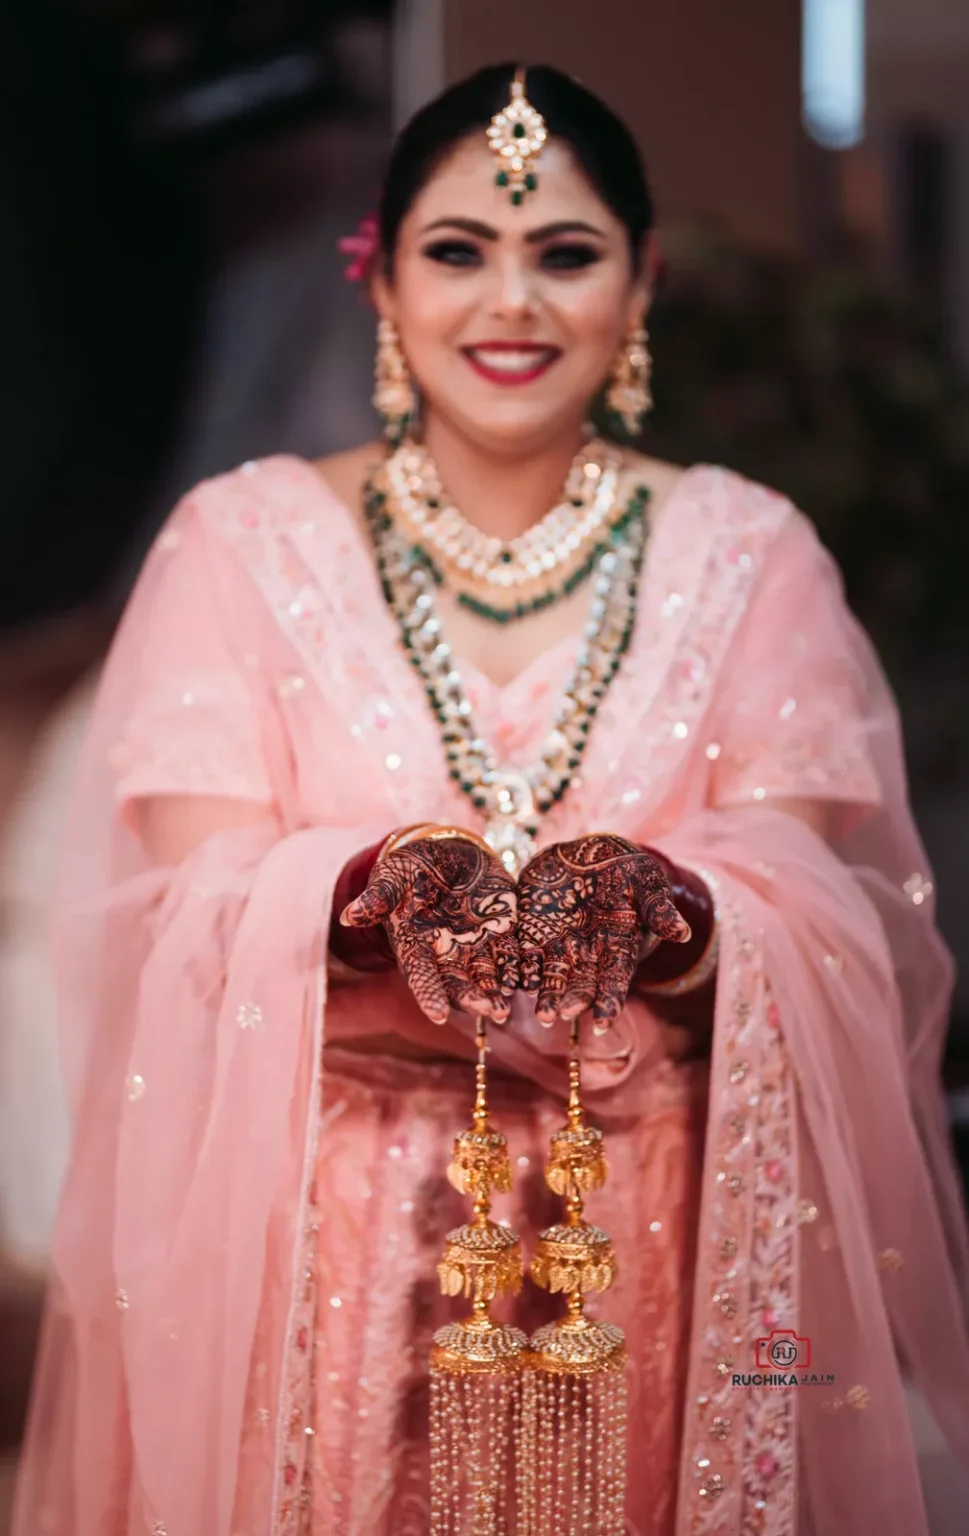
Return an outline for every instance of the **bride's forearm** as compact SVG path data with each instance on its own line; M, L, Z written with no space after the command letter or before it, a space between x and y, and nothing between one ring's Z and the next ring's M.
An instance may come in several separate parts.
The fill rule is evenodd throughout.
M713 990L719 954L719 943L715 903L705 880L693 870L678 866L655 848L645 850L663 865L669 879L675 906L690 927L691 935L687 942L674 943L663 941L650 943L636 973L632 987L653 1001L678 998Z
M356 854L343 868L335 885L328 941L330 977L337 981L357 980L367 975L384 972L396 968L396 959L384 926L380 924L364 928L343 926L340 922L340 915L348 905L359 897L365 889L384 845L382 841Z
M647 946L630 990L648 1001L653 1012L674 1029L683 1031L685 1036L706 1035L712 1030L716 993L719 944L715 903L706 882L696 871L678 866L653 847L647 851L664 865L672 886L674 903L691 928L692 936L686 944L654 943ZM824 804L803 799L773 799L770 812L793 816L825 840L830 830L830 811Z

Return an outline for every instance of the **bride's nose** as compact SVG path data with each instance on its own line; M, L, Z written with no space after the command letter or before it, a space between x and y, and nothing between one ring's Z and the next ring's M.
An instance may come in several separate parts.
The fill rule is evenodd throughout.
M495 319L514 320L531 317L536 311L537 305L533 272L528 264L514 257L495 263L488 306L490 315Z

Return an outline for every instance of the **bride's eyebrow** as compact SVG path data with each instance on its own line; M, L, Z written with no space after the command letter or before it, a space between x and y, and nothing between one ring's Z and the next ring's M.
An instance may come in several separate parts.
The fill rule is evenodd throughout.
M569 234L587 234L604 240L607 232L581 220L565 220L552 223L530 231L524 236L526 243L537 244L554 237ZM459 216L437 219L420 231L423 236L440 229L459 230L483 240L494 242L500 238L499 231L484 222Z
M569 234L582 234L591 235L597 238L606 239L606 232L586 222L578 220L565 220L548 224L530 232L525 237L527 243L538 243L554 237Z
M488 224L472 219L456 216L442 218L434 221L421 231L422 236L439 229L457 229L481 239L491 241L497 241L500 237L498 231Z

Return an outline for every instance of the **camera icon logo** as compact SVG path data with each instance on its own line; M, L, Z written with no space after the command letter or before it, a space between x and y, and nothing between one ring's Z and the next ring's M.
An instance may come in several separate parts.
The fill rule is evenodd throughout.
M755 1341L756 1353L756 1366L758 1370L777 1371L785 1372L809 1369L811 1361L811 1342L809 1338L797 1335L794 1330L786 1329L775 1330L766 1338L759 1338Z

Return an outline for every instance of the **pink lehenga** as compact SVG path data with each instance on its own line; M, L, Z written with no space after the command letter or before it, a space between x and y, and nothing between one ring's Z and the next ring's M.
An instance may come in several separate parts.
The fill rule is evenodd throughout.
M50 1309L14 1530L23 1536L404 1536L428 1531L426 1352L432 1328L455 1307L437 1297L433 1263L456 1212L443 1177L451 1137L469 1115L468 1067L369 1057L352 1037L397 1034L446 1056L471 1058L471 1021L455 1017L445 1033L424 1022L396 976L328 988L325 946L333 883L348 857L398 824L474 819L448 778L434 720L401 650L357 523L305 462L282 457L246 467L191 494L157 540L111 656L85 754L61 897L56 951L77 1136L55 1244ZM625 1327L631 1351L628 1535L925 1536L926 1522L902 1382L916 1384L957 1453L969 1460L969 1348L965 1323L966 1237L937 1082L951 975L933 924L932 882L909 816L895 712L871 651L846 613L835 571L806 523L783 499L713 467L687 472L651 534L634 642L591 736L580 779L543 825L543 841L608 828L703 871L718 895L722 942L712 1061L673 1065L646 1006L632 1002L611 1034L587 1044L588 1107L606 1131L613 1177L589 1210L613 1234L623 1274L599 1310ZM525 1003L493 1041L494 1117L510 1138L518 1191L501 1208L528 1240L547 1216L540 1175L548 1130L561 1117L565 1040L538 1027ZM151 867L133 829L136 800L165 794L234 797L265 808L262 824L211 838L178 868ZM563 644L502 690L465 668L475 709L507 762L528 762L547 728L572 655ZM798 1387L752 1383L772 1332L798 1335ZM828 843L777 804L792 796L826 804L833 829ZM530 1323L542 1302L531 1295L518 1316Z

